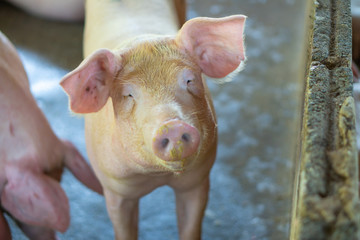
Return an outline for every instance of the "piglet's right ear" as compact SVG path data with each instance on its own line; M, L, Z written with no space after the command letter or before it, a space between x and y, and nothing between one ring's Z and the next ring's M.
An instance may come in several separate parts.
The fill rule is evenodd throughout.
M243 33L245 25L246 16L242 15L231 16L222 18L194 18L185 23L177 35L176 40L177 44L188 53L192 55L204 74L210 77L217 78L222 78L224 77L236 69L245 58L244 40Z
M69 96L71 110L76 113L90 113L99 111L106 103L109 97L112 83L117 73L121 68L121 61L114 53L106 49L100 49L87 58L74 70L65 76L60 83L60 84Z

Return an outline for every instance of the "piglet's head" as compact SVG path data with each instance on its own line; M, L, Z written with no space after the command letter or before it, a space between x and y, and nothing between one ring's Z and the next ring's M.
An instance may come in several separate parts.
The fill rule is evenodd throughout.
M115 116L118 125L123 124L121 137L132 136L122 141L133 146L142 146L137 152L151 153L166 163L173 162L167 166L184 167L184 160L198 155L209 139L214 139L215 120L202 74L215 78L222 78L237 69L241 62L245 60L243 37L243 30L246 17L241 15L217 19L205 18L196 18L186 22L176 36L172 38L166 37L137 42L123 50L112 51L105 49L100 49L87 58L79 67L64 77L61 85L70 97L70 109L76 113L87 113L98 112L111 97ZM213 133L212 137L208 135L209 133Z
M180 50L192 57L205 75L215 78L220 78L224 77L236 69L245 58L243 34L246 17L242 15L237 15L218 19L212 18L196 18L186 22L177 35L175 41ZM79 67L65 76L61 82L61 85L69 96L71 110L76 113L85 113L96 112L101 109L107 100L115 78L118 73L122 68L121 54L117 54L107 49L100 49L87 58Z

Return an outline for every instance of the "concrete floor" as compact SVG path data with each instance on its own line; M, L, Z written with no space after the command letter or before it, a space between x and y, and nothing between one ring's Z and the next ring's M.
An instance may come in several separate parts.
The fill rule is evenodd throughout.
M219 136L218 157L211 174L211 188L210 199L203 223L203 239L220 240L226 239L243 240L267 239L275 240L288 239L290 222L293 177L300 119L301 95L303 88L303 65L304 43L305 1L285 0L241 0L221 0L201 1L190 0L189 5L188 18L199 16L211 16L216 17L242 13L249 16L246 28L247 64L245 70L235 77L232 82L220 85L210 82L209 86L213 94L219 122ZM57 135L72 140L86 157L83 124L83 119L68 112L67 98L58 84L63 75L77 66L82 59L82 23L58 23L32 17L4 3L0 3L0 28L17 47L29 76L32 91L40 107L44 111ZM65 240L100 240L113 239L113 230L105 209L104 199L84 187L66 171L62 183L69 198L71 206L71 226L65 234L58 234L59 238ZM177 234L174 198L171 189L165 187L156 190L141 200L140 213L139 239L149 240L168 239L178 239ZM10 223L14 239L20 240L26 239L13 222Z

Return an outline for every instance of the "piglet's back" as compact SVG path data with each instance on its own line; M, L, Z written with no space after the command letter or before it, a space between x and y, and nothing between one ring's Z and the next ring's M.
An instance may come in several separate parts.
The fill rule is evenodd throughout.
M17 53L15 48L5 35L0 31L0 80L1 86L4 86L9 80L14 81L18 84L24 89L29 89L29 84L26 75L26 73L21 62L20 58ZM2 87L0 91L5 89Z
M143 34L148 34L175 35L179 27L179 22L177 17L175 5L172 0L130 0L114 1L104 0L100 1L94 0L88 0L86 3L86 15L84 41L84 58L100 48L106 48L113 49L123 42Z
M0 163L6 161L21 159L26 155L30 155L40 149L47 149L46 146L39 146L39 141L46 144L53 144L58 145L58 140L52 131L45 117L41 111L37 106L36 102L31 93L27 76L23 66L14 46L10 42L5 35L0 32L0 123ZM41 141L40 134L42 138L46 137L47 141Z

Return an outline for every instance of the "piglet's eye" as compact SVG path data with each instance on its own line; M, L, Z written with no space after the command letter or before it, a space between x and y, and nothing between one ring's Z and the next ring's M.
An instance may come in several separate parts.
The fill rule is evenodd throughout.
M123 97L125 99L130 99L131 98L132 100L133 96L132 94L124 94Z
M185 90L189 93L194 97L201 97L203 92L203 88L202 83L200 76L195 76L194 72L191 70L186 68L182 71L182 75L180 77L180 84L181 88Z
M184 82L188 85L194 82L195 78L194 74L189 70L187 68L183 73L183 79L185 80Z
M195 76L193 72L189 69L185 68L182 72L179 78L180 81L179 82L180 86L184 89L187 89L188 91L192 88L194 88L197 83L196 77Z

